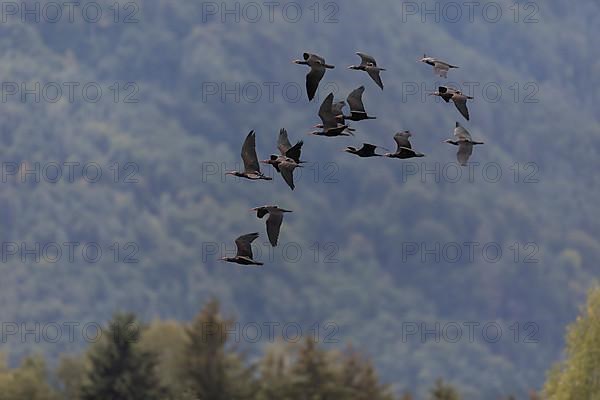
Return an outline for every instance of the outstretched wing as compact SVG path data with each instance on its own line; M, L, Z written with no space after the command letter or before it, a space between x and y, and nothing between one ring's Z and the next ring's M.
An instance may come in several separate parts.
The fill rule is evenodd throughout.
M472 143L468 141L460 141L458 145L457 158L458 162L463 166L466 165L473 151L473 147L474 147Z
M375 152L377 148L377 146L372 144L367 143L363 143L363 145L360 151L370 155L375 154Z
M407 149L411 149L412 147L408 138L412 135L408 132L400 132L402 133L397 133L394 137L394 139L397 144L397 153L401 152L403 148Z
M285 154L286 157L290 158L296 162L296 163L300 163L301 154L301 150L303 145L303 141L299 141L292 147L287 150Z
M380 76L380 71L376 69L368 68L367 67L367 72L369 76L373 79L380 88L383 89L383 83Z
M320 65L311 66L311 70L306 77L306 87L309 100L310 102L314 98L319 84L324 75L326 70L324 66Z
M452 99L456 107L461 114L466 120L470 119L469 115L469 111L467 105L467 99L465 96L456 94L452 98Z
M470 134L464 127L459 124L461 123L456 122L456 126L454 131L454 135L457 141L472 141L472 138Z
M255 132L251 131L246 138L244 143L242 147L241 157L243 161L244 167L245 172L260 172L260 168L256 152L255 145Z
M347 99L351 112L356 113L364 113L366 114L362 100L362 96L364 92L365 88L364 86L360 86L360 87L352 91L349 95Z
M272 213L267 220L266 224L267 230L267 234L270 242L273 247L277 246L280 229L283 219L283 213Z
M245 235L241 236L236 239L235 242L237 249L237 256L242 257L248 257L251 259L253 258L251 244L255 239L259 237L259 233L252 233Z
M319 111L319 116L323 123L323 129L326 130L329 128L335 128L338 124L332 109L334 95L331 92L325 99L321 105Z
M296 189L294 183L293 178L293 172L296 167L296 164L289 162L282 162L279 166L280 172L285 181L292 190Z
M433 67L434 69L435 74L441 77L446 78L447 78L447 73L449 69L448 65L444 63L440 62L435 62Z
M280 131L278 139L278 150L280 151L281 155L285 155L287 151L291 148L291 145L288 138L288 134L286 128L281 128Z
M359 52L355 53L361 58L361 65L366 66L377 66L376 60L371 56L364 53Z

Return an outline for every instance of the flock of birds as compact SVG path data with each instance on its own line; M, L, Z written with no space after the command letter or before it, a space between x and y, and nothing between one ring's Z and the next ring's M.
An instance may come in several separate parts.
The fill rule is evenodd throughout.
M269 164L277 171L293 191L295 187L293 173L296 168L302 167L301 152L304 141L299 141L292 147L286 129L281 129L277 145L280 155L271 155L268 160L259 161L256 153L255 132L251 131L247 136L242 147L241 156L244 167L244 171L230 171L225 174L252 180L273 180L261 172L260 163ZM330 93L321 104L318 115L323 123L313 126L319 129L309 133L316 136L335 137L353 135L354 130L345 121L359 121L375 119L366 112L362 99L365 87L361 86L350 93L345 101L334 102L334 94ZM360 149L350 146L346 147L344 151L362 158L379 157L406 159L425 156L413 149L410 142L411 132L407 130L395 134L393 138L398 148L392 153L378 154L376 150L383 147L364 142ZM294 60L292 63L309 66L310 70L306 77L306 88L309 101L313 101L319 85L327 70L335 67L326 63L325 59L315 54L303 53L303 60ZM257 207L251 210L261 219L267 215L266 228L270 244L276 248L284 214L293 212L273 205ZM473 147L484 143L472 139L471 134L457 121L453 138L443 141L458 147L457 160L461 165L465 166L473 152ZM222 257L223 261L246 265L264 265L253 259L251 243L259 237L259 233L251 233L238 237L235 241L237 252L235 257ZM459 112L466 120L470 119L467 101L473 98L452 87L440 86L432 95L441 97L446 103L452 101ZM358 52L362 62L358 65L351 65L348 69L366 72L375 83L383 90L384 86L380 74L385 69L378 66L376 61L372 56ZM424 55L419 61L432 66L435 74L446 79L448 71L459 67L438 59ZM347 101L351 114L345 115L343 111Z

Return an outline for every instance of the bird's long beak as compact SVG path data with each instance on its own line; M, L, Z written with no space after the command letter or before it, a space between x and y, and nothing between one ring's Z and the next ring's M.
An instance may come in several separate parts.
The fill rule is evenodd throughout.
M267 164L268 164L270 160L261 160L260 163Z

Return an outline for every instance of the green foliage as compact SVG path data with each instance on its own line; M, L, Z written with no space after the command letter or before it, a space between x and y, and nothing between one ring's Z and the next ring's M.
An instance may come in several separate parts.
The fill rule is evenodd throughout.
M136 345L141 336L139 323L133 314L117 314L110 323L109 327L101 341L94 345L88 354L89 360L89 369L81 390L81 400L111 399L118 400L157 400L162 399L164 394L155 371L157 362L156 357L153 353L138 349Z
M435 385L431 390L429 400L460 400L461 398L459 395L457 390L451 385L446 383L441 379L437 379Z
M251 368L244 366L242 358L228 350L228 332L232 328L233 320L223 319L220 314L219 303L215 300L211 300L186 330L187 341L185 347L185 356L182 370L185 375L185 388L199 400L238 400L250 398L256 390Z
M582 309L576 321L568 327L566 339L566 356L565 360L555 365L550 371L544 389L544 394L548 400L564 400L577 398L584 399L600 399L600 287L595 287L589 291L586 307Z
M20 367L14 370L10 370L3 366L0 371L0 400L20 400L24 399L37 400L59 400L57 392L48 384L48 376L45 363L42 358L37 357L25 359Z

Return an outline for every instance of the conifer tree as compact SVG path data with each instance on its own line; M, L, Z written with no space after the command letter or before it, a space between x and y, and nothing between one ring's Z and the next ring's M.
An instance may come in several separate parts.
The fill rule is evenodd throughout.
M163 399L164 392L155 373L156 361L156 356L152 353L138 349L136 345L140 337L140 327L133 314L117 314L110 323L108 328L99 342L94 345L88 354L90 367L81 391L81 400L109 399L114 400L159 400Z

